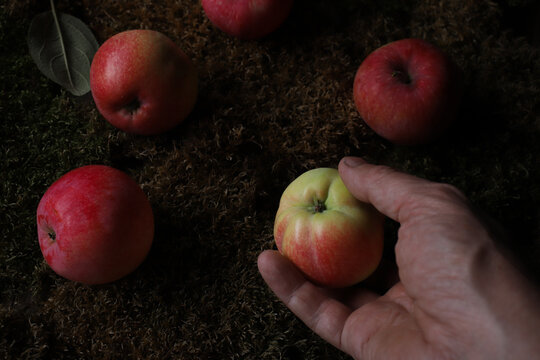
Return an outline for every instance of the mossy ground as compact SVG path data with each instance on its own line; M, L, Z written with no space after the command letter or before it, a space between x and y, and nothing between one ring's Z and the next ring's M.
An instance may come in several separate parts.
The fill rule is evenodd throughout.
M539 274L540 239L538 230L540 131L540 54L536 30L518 21L525 13L530 20L534 1L408 1L347 1L337 2L297 0L290 18L277 32L260 41L240 41L224 34L210 25L197 1L78 1L57 1L57 9L77 16L90 26L100 43L117 32L134 28L161 30L179 44L198 66L200 81L199 100L193 113L181 126L161 136L143 137L125 134L111 127L96 110L91 97L75 98L41 75L29 56L25 37L32 16L47 9L48 2L10 0L0 7L0 358L17 359L145 358L150 359L303 359L348 358L307 330L267 289L256 270L256 257L262 250L273 247L272 226L280 195L286 185L302 172L315 167L336 166L344 155L358 155L422 177L455 184L480 208L500 222L509 232L506 244L533 275ZM147 260L131 275L110 285L86 286L59 278L45 264L38 247L35 225L35 211L42 194L53 181L71 169L91 163L109 164L128 173L140 184L152 203L156 220L156 238ZM458 122L441 141L423 147L399 147L382 140L364 125L352 101L352 86L355 70L368 53L385 43L405 37L421 37L438 45L454 58L463 71L466 90ZM387 251L391 253L397 224L387 223Z

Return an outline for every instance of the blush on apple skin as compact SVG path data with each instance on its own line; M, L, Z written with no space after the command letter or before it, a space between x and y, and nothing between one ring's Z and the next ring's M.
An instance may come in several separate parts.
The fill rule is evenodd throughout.
M283 224L287 226L294 226L297 232L296 238L276 232L276 239L280 239L277 246L279 251L290 260L314 283L324 286L337 288L351 286L365 279L374 272L382 256L382 248L383 238L382 232L376 233L364 230L361 223L354 223L346 219L336 217L326 223L309 223Z
M37 209L37 226L40 248L47 263L57 274L71 280L87 284L99 284L108 283L119 279L130 273L142 263L149 251L153 240L154 228L154 219L149 201L137 183L126 174L116 169L101 165L89 165L68 172L51 185L41 199Z
M122 131L142 135L156 135L170 130L186 119L195 106L198 93L198 75L194 64L189 58L172 40L162 33L151 30L129 30L114 35L102 44L93 58L90 70L90 87L96 106L105 119Z
M354 79L353 94L355 105L366 124L381 136L394 143L404 145L417 145L431 142L438 138L454 122L458 112L462 93L462 85L461 72L448 56L435 46L423 40L417 39L403 39L385 45L370 53L359 67Z
M228 34L244 40L252 40L261 38L276 30L285 20L288 16L292 8L293 0L202 0L201 2L205 13L212 23L219 29Z

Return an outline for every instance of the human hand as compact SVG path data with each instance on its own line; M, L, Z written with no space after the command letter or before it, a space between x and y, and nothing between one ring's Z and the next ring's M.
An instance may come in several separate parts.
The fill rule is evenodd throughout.
M373 204L379 211L400 224L395 251L399 280L382 296L359 285L349 289L329 289L318 287L307 280L295 266L276 251L267 250L259 256L258 264L261 275L280 300L309 327L327 341L357 359L532 359L540 353L540 292L498 251L492 232L471 207L466 198L452 186L423 180L385 167L368 164L357 158L345 158L340 162L339 171L346 186L359 200Z

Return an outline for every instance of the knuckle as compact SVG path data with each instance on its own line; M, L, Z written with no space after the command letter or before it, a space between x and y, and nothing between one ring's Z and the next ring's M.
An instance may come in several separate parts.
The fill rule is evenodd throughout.
M465 196L458 188L453 185L445 183L433 183L431 186L431 193L430 195L436 198L445 202L468 202Z
M381 165L376 165L378 166L373 166L370 173L372 181L373 184L378 185L379 185L384 182L387 178L393 174L397 173L396 172L395 170L387 166Z

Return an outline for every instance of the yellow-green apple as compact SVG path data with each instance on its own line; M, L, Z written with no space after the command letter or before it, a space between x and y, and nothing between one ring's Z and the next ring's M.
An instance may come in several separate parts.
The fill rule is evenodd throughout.
M136 182L122 171L103 165L88 165L70 171L62 176L47 189L40 201L37 210L37 225L39 244L45 260L57 274L71 280L87 284L101 284L111 282L121 278L130 273L142 263L150 249L154 234L154 220L151 206L145 194Z
M405 145L418 145L433 141L447 129L457 116L462 90L461 73L456 65L441 49L421 39L402 39L382 46L368 55L358 68L354 79L353 94L355 104L363 120L379 135L394 143Z
M192 111L196 102L198 89L198 76L195 66L188 56L167 36L159 32L151 30L129 30L117 34L105 41L99 48L93 59L90 70L90 87L96 105L101 114L114 126L126 132L144 135L158 134L170 130L184 120Z
M211 22L218 28L228 34L245 40L261 38L274 31L283 23L290 13L293 4L293 0L201 0L204 11Z
M358 201L348 190L341 179L337 170L332 168L317 168L306 172L295 179L283 192L274 223L274 237L279 252L294 263L308 278L320 285L330 287L346 287L357 283L367 278L377 267L382 257L383 245L383 225L384 217L372 205Z

